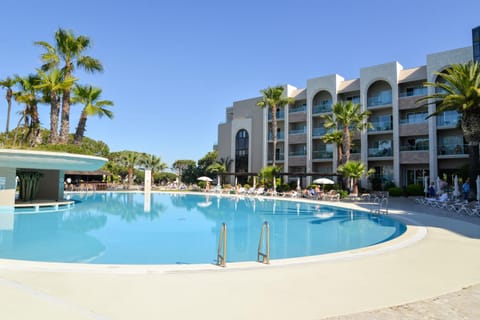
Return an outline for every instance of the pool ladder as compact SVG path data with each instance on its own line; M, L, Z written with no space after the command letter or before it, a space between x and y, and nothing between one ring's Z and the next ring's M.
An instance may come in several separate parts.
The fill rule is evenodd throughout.
M258 247L257 256L257 262L268 264L270 263L270 235L269 224L266 220L262 225L261 233ZM222 223L220 233L217 254L217 265L222 267L226 267L227 245L227 228L226 223Z
M270 235L269 224L266 220L262 225L261 233L258 247L257 258L257 262L268 264L270 263ZM262 251L264 238L265 240L265 250L263 253Z
M226 223L223 223L221 228L218 247L217 256L217 265L223 267L227 266L226 265L227 244L227 228Z

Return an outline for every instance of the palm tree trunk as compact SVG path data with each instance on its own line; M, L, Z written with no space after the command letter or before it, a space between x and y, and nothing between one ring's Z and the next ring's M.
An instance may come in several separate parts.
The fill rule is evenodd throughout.
M87 113L83 110L77 126L75 134L73 143L77 145L80 145L82 142L86 126L87 118Z
M13 93L11 89L12 88L8 88L6 96L6 98L8 106L7 111L6 128L6 132L8 135L9 129L10 118L11 110L11 102Z
M63 92L62 101L61 123L60 136L60 143L64 144L68 143L69 139L69 125L70 103L70 90L66 88Z
M272 157L273 155L272 162L272 166L275 166L276 164L276 155L277 135L277 118L276 114L277 110L277 106L276 105L272 105L274 106L271 106L272 116L272 136L273 148Z
M32 110L32 116L31 114L32 120L33 134L32 138L31 143L32 146L36 146L41 143L41 134L40 121L38 112L38 108L36 104L35 104L31 106Z
M351 139L350 135L350 131L348 127L349 126L345 126L343 130L342 149L343 147L342 163L340 164L344 164L348 162L350 158L350 143Z
M60 110L59 105L60 102L58 97L57 96L56 92L52 91L51 96L51 102L50 123L50 144L54 144L58 142L58 119Z

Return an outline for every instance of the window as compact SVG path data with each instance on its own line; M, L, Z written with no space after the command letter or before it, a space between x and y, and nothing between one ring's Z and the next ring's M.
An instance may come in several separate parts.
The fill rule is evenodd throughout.
M248 132L244 129L237 131L235 146L235 172L248 172L249 141L249 137Z

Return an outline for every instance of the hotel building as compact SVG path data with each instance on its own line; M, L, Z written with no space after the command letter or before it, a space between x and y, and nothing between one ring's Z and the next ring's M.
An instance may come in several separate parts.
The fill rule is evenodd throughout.
M340 101L351 101L361 104L362 108L371 112L368 121L372 124L371 128L353 136L351 160L360 160L376 170L377 181L391 181L400 187L415 183L423 184L423 176L437 177L446 174L450 176L463 166L468 166L468 154L462 131L459 126L460 116L456 111L448 111L434 117L427 118L435 109L435 105L421 106L416 100L434 93L433 88L425 88L423 83L439 81L436 72L441 72L453 64L465 63L473 59L477 28L473 30L474 40L473 46L426 55L426 65L405 69L397 61L360 69L360 78L347 80L338 74L323 76L307 80L304 89L285 84L285 94L295 99L293 103L279 110L277 114L278 124L277 136L276 165L282 167L285 174L284 181L295 180L301 176L303 186L308 185L315 177L335 175L338 162L335 145L322 142L322 137L326 132L322 115L331 112L332 105ZM218 126L218 158L234 159L229 172L237 174L239 183L247 180L242 174L259 172L262 167L272 164L271 115L267 108L260 108L255 104L263 98L260 96L236 102L226 109L226 121ZM368 182L364 179L361 186L366 187Z

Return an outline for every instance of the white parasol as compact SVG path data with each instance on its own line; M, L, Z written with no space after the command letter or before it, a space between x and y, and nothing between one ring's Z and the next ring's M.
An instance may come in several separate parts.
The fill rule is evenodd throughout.
M335 182L333 180L326 178L318 178L313 181L314 184L334 184Z
M436 184L436 188L435 186L436 192L436 194L440 194L441 192L441 180L437 175Z
M210 178L206 176L202 176L196 179L198 180L207 182L211 182L214 181Z
M458 177L459 176L455 175L454 180L454 187L453 196L456 198L460 196L459 185L458 181Z

